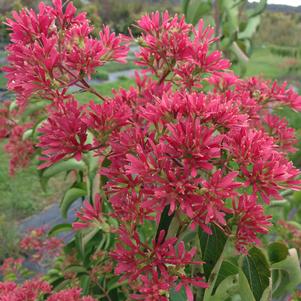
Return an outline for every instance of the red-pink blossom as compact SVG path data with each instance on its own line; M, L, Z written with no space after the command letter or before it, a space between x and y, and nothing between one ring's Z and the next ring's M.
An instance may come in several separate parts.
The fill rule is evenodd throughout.
M5 151L9 154L10 158L10 166L9 170L11 175L14 175L17 169L26 167L29 163L33 156L35 152L33 142L30 140L23 140L23 136L26 130L33 126L30 124L24 124L22 125L15 125L12 130L9 137L8 143L4 147Z
M42 148L42 155L44 156L39 159L46 162L39 166L39 168L44 168L64 158L69 158L74 157L78 160L80 160L84 152L90 150L91 146L87 141L87 126L83 119L84 112L82 108L75 100L64 103L60 103L57 105L57 109L50 112L48 119L38 130L41 134L39 138L40 141L38 146Z
M83 203L83 207L78 211L76 215L78 219L78 221L77 221L72 224L74 229L78 230L93 226L97 227L101 227L101 226L104 222L104 220L102 210L102 203L101 198L99 194L96 194L94 200L93 204L91 204L86 199Z
M233 210L234 218L236 221L237 226L236 235L236 247L238 251L243 253L247 253L247 246L251 244L258 244L259 240L257 237L258 234L265 234L268 232L268 228L271 224L270 222L271 216L264 215L264 209L262 205L257 203L254 196L243 195L238 199L233 201Z

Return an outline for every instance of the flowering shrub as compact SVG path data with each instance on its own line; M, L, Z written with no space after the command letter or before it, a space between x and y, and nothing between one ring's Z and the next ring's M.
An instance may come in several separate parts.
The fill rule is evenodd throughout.
M87 197L72 227L78 232L64 250L71 266L67 267L62 262L48 276L50 283L64 285L70 280L72 284L80 283L84 293L90 293L101 300L214 300L225 300L233 294L248 295L251 301L269 294L271 273L270 268L276 251L272 248L269 259L256 245L260 245L260 235L268 233L271 217L265 213L264 205L282 198L281 191L285 189L299 190L300 186L299 172L287 158L288 153L294 151L294 130L272 112L276 107L289 106L297 111L301 111L301 97L285 84L281 85L255 78L240 79L229 70L230 64L219 51L211 49L216 40L213 29L205 26L202 19L196 28L185 22L183 17L154 13L142 17L137 23L141 36L136 40L140 47L136 55L138 65L143 66L143 74L136 74L136 85L128 90L120 89L111 97L106 97L89 85L89 80L95 72L95 68L111 61L125 63L130 39L110 33L109 27L104 27L97 39L90 36L92 28L84 14L77 15L74 6L70 2L64 8L60 0L53 0L53 7L40 3L39 13L24 9L6 22L12 32L6 71L9 89L15 92L19 113L15 119L20 122L8 129L9 121L2 122L9 138L7 149L11 155L11 171L24 164L35 154L39 154L42 181L63 171L76 171L76 180L64 196L60 207L64 216L73 201L82 196ZM95 95L95 100L81 105L77 100L75 87ZM285 256L280 258L278 268L286 271L281 260L296 260L295 252L286 250ZM52 229L51 234L70 229L70 225L63 224ZM67 300L63 292L46 300ZM226 259L226 253L236 248L236 256ZM301 282L299 269L291 283ZM19 162L20 151L23 159Z
M24 236L21 240L19 244L20 249L29 256L31 261L38 261L45 264L50 261L55 257L59 256L63 245L63 241L55 237L47 237L47 229L44 227L31 230L29 234Z
M51 286L47 282L40 280L31 280L24 282L23 286L18 286L13 282L6 282L0 283L0 300L3 301L34 301L41 300L42 297L51 293ZM48 301L96 301L91 297L80 297L81 289L73 289L64 290L57 293L52 293L49 297L44 300Z

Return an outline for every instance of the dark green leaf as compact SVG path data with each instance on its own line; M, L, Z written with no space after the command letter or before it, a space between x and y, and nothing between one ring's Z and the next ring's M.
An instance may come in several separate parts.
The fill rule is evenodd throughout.
M248 255L243 257L242 260L241 268L246 278L256 301L260 301L262 296L267 288L269 287L269 279L271 275L269 264L263 252L259 249L254 247L250 250Z
M59 224L53 227L48 233L49 236L54 236L58 234L63 232L67 232L72 230L72 225L67 223L63 224Z
M89 293L91 280L89 276L90 275L82 275L80 278L80 286L82 289L82 291L83 295L87 295Z
M209 235L200 229L199 232L199 236L202 254L202 260L206 262L204 266L204 270L207 281L209 277L211 272L222 253L226 242L227 241L227 237L221 229L214 225L211 226L212 233L213 234Z
M268 246L268 256L271 263L271 264L282 261L283 260L288 256L288 249L286 245L282 242L274 242Z
M166 237L170 225L174 215L174 213L170 215L169 216L169 211L170 207L168 204L164 209L161 215L160 220L157 231L156 236L156 241L158 240L160 232L163 230L165 231L165 237Z
M67 214L70 207L77 199L86 195L86 191L83 189L74 187L67 190L61 202L60 207L62 216L65 218L67 217Z

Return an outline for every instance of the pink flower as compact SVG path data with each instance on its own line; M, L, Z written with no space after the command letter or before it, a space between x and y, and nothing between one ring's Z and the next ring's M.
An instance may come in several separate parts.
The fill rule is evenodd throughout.
M96 194L94 199L94 203L92 205L86 200L84 201L83 206L80 211L78 211L76 215L79 220L79 221L75 222L72 224L74 229L78 230L93 226L97 227L101 227L104 222L105 222L102 211L102 205L101 198L99 194Z
M12 282L0 282L0 301L36 301L39 297L44 295L50 293L51 289L50 285L46 282L39 279L34 279L32 280L25 281L22 285L18 286Z
M48 301L96 301L95 299L89 296L87 296L81 297L81 289L74 288L70 288L53 294L45 300Z
M164 240L165 235L164 231L161 231L157 241L153 240L152 241L151 245L141 240L137 232L130 233L124 228L120 228L119 233L121 242L117 244L116 249L111 254L112 258L118 262L114 272L118 275L123 274L122 279L126 278L134 283L137 279L140 280L142 275L147 275L152 274L154 270L159 273L162 280L162 282L169 283L171 287L174 286L177 280L181 281L181 277L183 273L183 267L195 264L204 264L201 262L192 260L196 253L196 249L193 248L189 251L185 251L184 242L179 243L178 247L174 247L177 241L177 238L169 238ZM169 268L171 265L173 268Z
M276 144L280 146L281 151L286 152L296 152L296 148L292 145L296 145L297 141L295 134L295 130L292 128L288 127L288 123L285 119L281 119L275 115L270 114L266 114L264 122L267 127L268 134L274 138L276 143Z
M115 33L111 33L109 28L108 26L104 26L102 31L100 33L100 42L104 50L104 52L101 58L102 63L103 62L112 61L116 61L120 63L126 63L126 58L128 54L129 50L128 44L128 40L126 37L122 36L116 36Z
M142 274L140 278L141 282L138 289L139 293L131 294L131 298L135 300L156 301L167 301L169 300L168 296L170 287L169 281L165 282L161 281L160 276L159 278L158 272L154 271L153 270L150 276L143 275Z
M31 230L29 234L25 235L21 240L19 244L20 248L29 256L30 260L35 261L41 261L45 264L55 256L59 256L62 250L63 245L63 241L61 239L54 237L48 237L47 229L45 227L42 227Z
M111 134L115 131L119 131L125 125L129 124L131 116L131 111L129 107L125 104L117 99L105 102L102 104L97 104L90 102L88 110L86 115L83 120L92 132L94 135L94 147L102 146L106 146Z
M236 237L236 249L240 252L247 253L247 249L246 246L250 244L258 244L259 240L257 237L258 234L265 234L268 232L268 228L271 224L270 222L271 216L264 215L264 209L262 205L256 203L256 198L253 196L242 195L239 199L233 201L233 210L234 218L236 222L237 226Z
M5 146L5 150L10 156L10 175L14 175L17 169L26 167L29 163L33 156L35 152L32 140L23 140L23 136L24 132L32 126L31 124L25 124L23 125L18 125L14 126L10 134L8 142Z
M170 157L182 161L184 168L191 171L191 175L194 176L197 174L197 169L211 170L213 166L210 162L212 159L220 157L222 135L213 135L214 129L210 129L207 127L200 125L200 119L192 120L181 121L175 125L169 124L168 127L170 134L165 136L164 138L168 144L166 152L168 153Z
M44 168L64 158L74 157L78 160L80 160L83 152L90 151L91 145L86 143L87 137L87 126L83 119L84 114L81 108L75 100L64 103L59 103L56 110L52 111L49 115L48 119L38 131L42 134L39 139L40 139L38 146L42 148L43 157L39 159L46 162L39 166L39 168Z

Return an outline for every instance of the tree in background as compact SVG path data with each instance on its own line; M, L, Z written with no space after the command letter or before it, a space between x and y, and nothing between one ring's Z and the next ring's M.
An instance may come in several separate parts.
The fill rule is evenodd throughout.
M279 46L284 46L297 47L301 45L301 37L300 33L301 29L301 14L299 13L267 12L263 13L262 24L255 36L255 43L260 45L264 44L266 45L273 44Z

